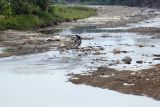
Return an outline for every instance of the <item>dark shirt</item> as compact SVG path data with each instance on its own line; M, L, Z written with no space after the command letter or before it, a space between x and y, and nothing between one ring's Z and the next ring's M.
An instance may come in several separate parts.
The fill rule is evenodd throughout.
M79 46L81 45L81 37L77 35L76 36L76 41L75 41L78 47Z

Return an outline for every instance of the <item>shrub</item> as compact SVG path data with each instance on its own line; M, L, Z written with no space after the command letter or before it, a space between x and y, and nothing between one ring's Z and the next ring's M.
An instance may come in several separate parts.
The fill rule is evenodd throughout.
M52 23L56 24L60 22L67 21L78 20L76 19L85 18L95 14L96 13L94 9L90 9L83 7L76 7L58 6L54 6L50 7L49 12L45 11L41 11L41 9L40 8L35 6L36 5L28 5L30 8L29 14L30 13L32 14L23 15L23 14L15 16L11 18L6 19L2 17L1 16L0 25L0 30L11 29L16 29L20 30L33 28L37 26L41 26L50 25L50 23Z
M0 20L0 28L1 30L6 29L19 29L20 30L32 28L38 25L41 25L42 23L42 22L37 16L33 15L19 15L21 16L17 16L12 18Z
M11 18L9 17L13 16L13 11L12 7L9 3L5 3L2 9L3 10L2 14L4 15L6 19Z

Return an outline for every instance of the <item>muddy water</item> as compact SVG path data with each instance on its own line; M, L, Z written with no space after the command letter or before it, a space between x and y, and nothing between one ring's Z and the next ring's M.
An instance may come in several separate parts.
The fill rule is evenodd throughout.
M152 54L160 54L160 45L159 40L155 39L149 39L152 37L149 35L142 35L131 33L124 32L116 33L112 32L108 32L108 30L99 30L94 26L84 27L70 27L63 30L60 34L66 36L74 34L80 34L84 38L92 38L83 40L81 48L87 48L88 46L96 48L100 46L104 48L104 50L98 50L99 54L93 54L95 51L86 54L79 50L64 50L59 51L55 48L51 48L49 52L24 56L14 56L6 58L1 58L0 61L0 107L76 107L100 107L104 107L108 106L113 107L160 107L160 102L151 99L146 97L129 95L118 93L114 91L100 89L86 86L82 85L74 85L67 81L67 73L80 73L87 70L94 69L98 66L105 65L118 69L130 69L135 70L150 67L151 65L160 63L160 61L154 61L153 58L154 58ZM128 56L132 57L133 61L130 65L123 64L121 60L124 56ZM123 51L127 51L127 53L114 54L113 51L115 49L119 49ZM143 60L144 64L136 64L136 60ZM143 45L145 47L139 47L139 45Z

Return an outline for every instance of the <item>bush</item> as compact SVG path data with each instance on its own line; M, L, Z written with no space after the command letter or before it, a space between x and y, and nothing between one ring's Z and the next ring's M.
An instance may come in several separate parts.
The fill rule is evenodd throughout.
M32 4L28 4L28 9L30 14L32 14L36 15L41 12L41 11L40 7Z
M63 20L63 18L55 15L55 14L50 13L46 12L40 12L38 15L38 17L42 20L43 20L44 25L45 24L48 24L54 22L52 23L62 22Z
M20 30L32 28L38 25L41 25L42 23L42 22L37 16L33 15L19 15L21 16L12 17L14 18L4 19L0 20L0 28L1 30L8 29L19 29Z
M4 11L2 13L5 17L7 19L14 15L14 13L11 5L7 3L6 5L5 3L2 9Z
M3 0L0 0L0 13L2 13L3 4Z

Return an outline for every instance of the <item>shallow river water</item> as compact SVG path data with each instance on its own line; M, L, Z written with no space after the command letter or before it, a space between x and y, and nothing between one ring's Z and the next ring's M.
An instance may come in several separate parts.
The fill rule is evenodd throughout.
M82 47L89 47L87 46L97 47L101 46L105 49L100 51L101 54L96 55L91 53L86 55L83 54L83 52L75 50L63 51L59 51L55 48L51 48L49 52L38 54L29 55L21 56L14 56L0 59L0 107L76 107L129 107L160 107L160 102L144 96L138 96L122 94L117 92L105 89L96 88L88 86L82 85L75 85L67 81L68 76L65 76L70 73L79 73L84 72L88 70L93 69L98 66L110 66L111 68L115 68L119 70L127 69L132 70L144 69L150 67L155 64L159 64L160 62L159 60L153 60L153 54L160 54L160 43L158 39L151 39L151 35L142 35L133 33L121 32L114 33L107 30L96 29L93 25L90 27L76 27L74 28L70 27L63 30L60 34L64 36L76 34L80 34L83 38L90 38L92 39L82 41ZM123 64L121 59L126 56L130 56L133 60L130 65ZM113 52L114 49L119 49L123 51L127 51L127 53L115 54ZM138 60L142 60L145 62L142 64L137 64L136 61ZM116 61L119 61L119 64L115 64ZM144 45L144 47L139 47L139 45Z

